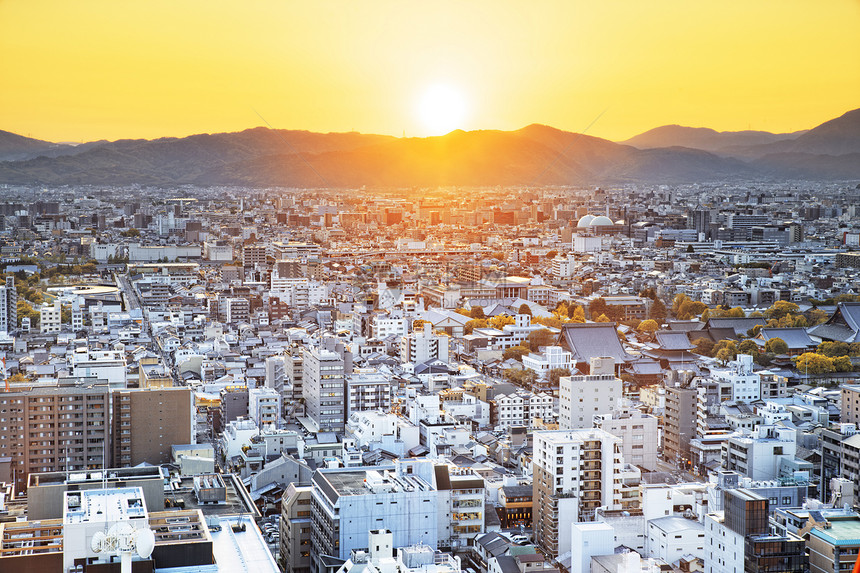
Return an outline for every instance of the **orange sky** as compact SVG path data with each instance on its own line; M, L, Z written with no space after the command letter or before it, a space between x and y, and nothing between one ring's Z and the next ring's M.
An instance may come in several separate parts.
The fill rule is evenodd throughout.
M416 106L430 87L442 83L461 95L466 112L461 129L514 129L536 122L580 132L603 110L607 110L588 133L618 141L667 122L725 130L756 129L779 131L806 129L860 105L860 0L761 0L536 0L378 1L202 0L0 0L0 129L56 141L178 136L202 132L235 131L263 124L255 110L275 127L321 131L356 131L415 136L430 133Z

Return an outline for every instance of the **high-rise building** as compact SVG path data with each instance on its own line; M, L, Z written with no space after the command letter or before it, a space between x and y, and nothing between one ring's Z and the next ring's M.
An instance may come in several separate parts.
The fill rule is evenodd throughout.
M24 391L0 393L0 416L6 420L0 426L0 456L11 458L11 475L8 480L13 482L17 491L25 490L30 473L72 470L101 469L110 463L110 457L105 448L109 435L110 419L108 387L104 385L96 386L68 386L58 385L37 387Z
M113 465L120 467L134 466L144 462L156 465L172 462L171 446L193 443L195 436L194 427L195 421L193 395L189 387L152 387L154 388L119 390L112 394L113 407L112 436L114 458Z
M533 482L533 521L535 542L554 558L570 550L572 522L593 520L597 508L621 509L621 470L623 465L620 439L601 429L539 431L534 433Z
M559 428L564 429L592 428L595 415L611 414L617 410L622 396L622 381L615 376L614 360L610 359L594 358L591 361L591 374L561 377L559 381Z
M345 428L346 413L345 375L352 372L352 355L343 345L330 338L325 338L320 346L305 348L303 356L303 396L305 400L306 414L320 430L341 431Z
M350 417L352 413L371 410L382 410L386 411L390 408L391 400L391 381L389 376L382 373L375 369L357 369L346 377L347 410L346 417Z
M17 304L18 298L14 275L7 275L5 284L0 287L0 332L12 332L18 327L17 310Z
M688 464L690 459L690 440L696 437L697 401L697 388L685 385L666 385L666 404L664 418L664 439L663 458L670 462Z
M281 562L286 566L286 573L310 573L311 567L311 506L312 488L308 485L299 485L295 483L290 483L282 496L282 502L279 531L280 553Z

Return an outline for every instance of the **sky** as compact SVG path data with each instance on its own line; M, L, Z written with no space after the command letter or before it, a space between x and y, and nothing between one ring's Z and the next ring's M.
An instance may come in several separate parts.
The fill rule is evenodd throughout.
M512 130L535 122L618 141L660 125L677 124L727 130L751 129L784 132L810 128L860 105L860 0L587 0L458 0L454 1L380 0L179 0L0 0L0 129L52 141L163 137L239 130L262 125L278 128L426 136L455 128Z

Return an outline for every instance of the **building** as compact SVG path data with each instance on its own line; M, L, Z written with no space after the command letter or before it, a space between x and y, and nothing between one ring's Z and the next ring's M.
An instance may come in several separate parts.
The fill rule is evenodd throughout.
M312 489L310 485L301 485L294 483L290 483L282 496L280 523L280 546L279 553L281 562L285 567L286 573L310 573L311 565L310 553L311 549L311 505Z
M74 470L100 469L109 465L110 457L105 448L110 436L110 416L108 387L103 385L79 386L56 384L0 394L0 417L6 420L0 427L0 457L10 457L12 478L16 491L25 491L30 473L53 472L65 469Z
M125 388L127 384L126 361L124 352L113 350L96 350L82 347L77 349L70 355L68 362L71 369L71 375L76 378L92 378L105 381L113 388Z
M571 430L539 431L534 433L533 458L533 521L535 542L554 558L570 550L570 523L580 521L592 521L598 507L621 509L620 475L622 463L620 439L598 428Z
M17 304L18 298L14 275L8 275L4 285L0 286L0 332L10 333L17 329L18 325L17 310Z
M619 406L619 402L622 396L622 382L615 374L614 361L609 359L592 358L591 363L590 375L562 376L559 381L559 428L566 429L589 428L593 426L594 416L602 414L612 414Z
M705 555L705 573L736 573L744 570L746 538L752 535L764 535L768 533L768 518L769 512L767 499L753 492L743 489L731 489L724 492L724 510L707 514L704 521L706 554Z
M307 417L321 430L343 431L345 425L346 413L345 375L352 372L352 355L339 343L335 344L334 339L324 339L322 346L305 348L303 355L303 393Z
M271 424L277 426L280 424L282 417L282 397L280 393L271 388L265 387L253 388L248 390L248 416L261 428Z
M171 446L175 444L189 444L194 442L196 435L194 431L195 417L193 394L189 387L165 387L115 391L112 396L113 408L112 431L113 455L113 464L119 467L134 466L144 462L155 465L172 462Z
M56 301L53 305L45 305L40 308L40 329L41 333L53 333L60 332L62 324L62 313L60 301Z
M667 386L666 390L663 438L663 458L670 462L681 464L681 467L688 467L692 465L690 453L690 442L696 435L697 397L696 387L680 386Z
M792 473L785 468L786 462L794 462L796 451L796 429L787 427L763 425L756 426L755 431L731 436L722 444L722 469L735 471L754 480L775 480L783 474Z
M657 471L658 447L659 434L658 425L658 420L655 416L643 413L634 409L623 409L610 414L602 414L594 416L594 427L604 430L621 439L622 451L624 461L650 471Z
M400 357L402 362L417 364L433 359L438 359L444 362L449 362L449 347L450 337L446 335L433 333L433 324L425 323L422 331L410 333L401 338L400 347Z
M841 389L840 418L840 423L848 423L856 425L860 424L860 385L852 384L842 384Z
M860 517L854 516L833 516L825 518L810 529L808 539L806 544L809 557L809 573L837 573L851 569L860 551L860 537L856 534L860 526Z
M439 552L433 547L422 543L397 549L395 554L393 543L393 533L389 530L380 529L368 531L367 547L352 552L349 559L335 573L383 572L388 573L424 573L430 571L434 573L462 573L460 557L455 557L449 554Z
M352 414L357 412L377 410L388 411L391 405L391 382L389 376L374 369L355 369L352 374L348 374L345 378L347 401L346 406L346 417L349 418Z
M678 516L669 515L647 521L646 556L663 560L667 563L672 563L683 557L690 555L699 558L705 558L705 536L703 524L696 520Z

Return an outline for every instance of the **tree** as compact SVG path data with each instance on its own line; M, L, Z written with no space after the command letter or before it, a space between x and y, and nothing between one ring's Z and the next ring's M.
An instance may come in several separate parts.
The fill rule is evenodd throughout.
M828 318L827 313L817 308L812 308L805 313L809 326L815 326L826 322Z
M480 319L486 318L485 316L483 307L479 306L474 306L469 310L469 315L471 318Z
M649 317L661 323L666 318L667 314L667 310L665 305L661 299L655 298L650 308Z
M788 302L790 301L778 300L770 307L764 313L767 318L774 319L779 319L790 314L795 314L799 311L799 307L796 303Z
M570 314L570 322L577 323L585 323L586 321L585 314L584 310L582 306L575 306Z
M659 329L659 325L654 319L648 319L643 321L638 325L637 329L639 332L643 332L652 335Z
M833 366L836 372L848 372L853 371L853 366L850 357L846 356L839 356L833 359Z
M523 346L515 346L506 349L503 353L503 360L513 359L522 362L522 357L530 353L529 349Z
M552 387L558 387L560 382L560 378L565 376L569 376L572 374L568 368L555 368L550 370L548 374L548 378L549 382Z
M747 336L752 338L758 336L760 332L760 331L763 326L759 324L755 325L747 331Z
M422 330L425 323L430 322L422 319L417 319L412 322L412 330L415 332Z
M823 341L818 346L816 350L818 353L828 357L846 356L849 354L850 348L849 344L844 342L832 341Z
M776 337L766 340L765 347L765 352L773 354L787 354L789 350L787 343L783 339Z
M487 328L489 323L484 319L472 319L464 324L464 333L467 335L472 334L475 328Z
M503 371L503 377L511 383L527 388L531 387L536 383L538 376L534 371L528 369L518 368L510 368Z
M860 356L860 342L854 342L856 343L851 343L849 346L849 356Z
M754 341L750 340L744 340L737 345L737 352L740 354L746 354L754 356L759 353L759 347Z
M606 302L604 298L600 297L595 299L589 303L589 311L591 316L594 317L602 314L606 314L609 306Z
M796 370L803 373L814 374L830 373L834 371L834 367L832 359L824 355L812 352L806 352L795 358L794 359Z
M502 329L504 325L515 324L515 320L512 316L501 314L503 315L498 315L489 319L488 323L490 327L498 329Z
M714 357L724 366L734 359L731 352L729 348L724 347L717 351Z
M547 252L546 257L547 260L551 260L557 256L558 254L558 252L554 250L551 250Z
M531 316L532 315L532 311L528 304L524 303L522 304L521 304L518 310L518 314L523 314Z
M672 305L672 313L677 317L679 314L681 306L684 302L691 300L687 295L683 293L679 293L674 297Z
M719 358L719 353L723 350L727 350L729 356L730 356L729 360L735 360L737 355L738 351L736 344L733 340L721 340L715 344L712 351L715 357Z
M611 322L610 318L605 314L601 314L594 319L594 322L601 323L606 323Z
M707 323L711 316L710 311L709 309L705 309L701 314L699 320L704 323Z
M471 310L463 308L461 308L455 309L455 312L464 316L471 317L472 317L472 314L471 314L474 309L474 306Z
M537 330L530 333L527 338L527 345L533 352L537 352L539 348L553 345L556 340L556 336L550 331L546 329L540 329L542 330Z
M657 299L657 293L653 287L648 287L639 292L638 296L644 298L649 298L656 301Z
M688 299L681 303L676 314L677 317L682 320L688 320L693 317L701 314L708 308L705 304L699 301L695 301Z
M552 317L541 317L537 316L532 318L532 324L543 325L552 328L561 328L563 324L562 320L554 316Z
M713 349L715 345L715 342L709 338L702 337L695 340L693 343L695 347L695 352L701 355L708 356L713 356Z

